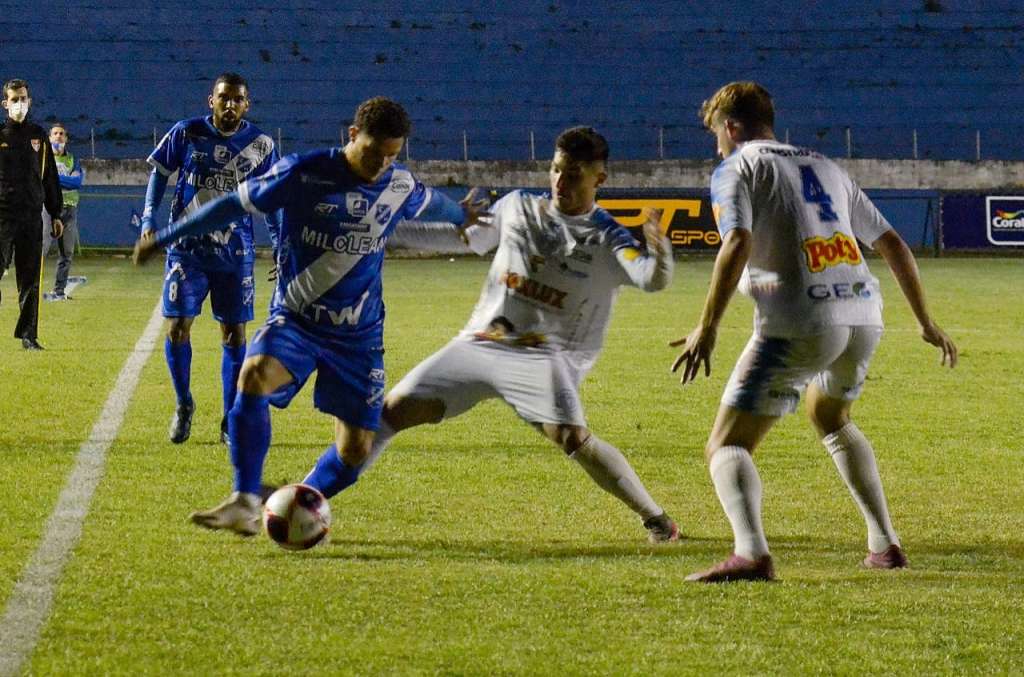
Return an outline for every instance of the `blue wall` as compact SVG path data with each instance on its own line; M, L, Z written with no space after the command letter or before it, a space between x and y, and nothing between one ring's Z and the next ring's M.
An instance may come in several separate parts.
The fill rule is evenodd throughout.
M83 156L94 128L100 157L141 157L151 148L154 127L159 135L177 119L204 112L211 79L224 70L237 70L249 79L255 99L251 117L274 135L280 127L287 152L334 143L359 100L386 93L405 103L415 121L410 153L417 159L461 158L464 130L474 159L528 159L530 130L535 133L538 157L547 157L555 133L569 124L592 123L608 134L617 158L658 158L660 129L666 157L706 157L712 153L711 140L701 133L695 112L701 101L727 80L759 79L776 95L779 135L834 155L846 155L846 127L851 129L854 157L910 157L913 129L918 129L920 157L973 159L976 129L981 131L982 157L1008 159L1024 157L1024 4L1018 0L959 2L948 0L795 3L743 0L728 2L532 2L423 0L395 3L251 0L160 4L127 0L50 0L34 3L4 3L2 76L26 77L33 86L36 118L67 121Z

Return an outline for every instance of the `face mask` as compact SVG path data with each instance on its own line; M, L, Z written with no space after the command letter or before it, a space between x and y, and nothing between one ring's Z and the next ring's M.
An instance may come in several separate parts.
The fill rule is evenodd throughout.
M63 153L66 143L56 142L51 142L51 145L55 153L59 154Z
M22 122L26 117L28 112L29 106L28 102L20 101L9 104L8 112L11 119L17 122Z

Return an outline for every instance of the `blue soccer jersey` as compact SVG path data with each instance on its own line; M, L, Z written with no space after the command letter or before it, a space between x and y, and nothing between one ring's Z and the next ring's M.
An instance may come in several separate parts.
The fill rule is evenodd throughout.
M340 147L283 158L266 174L238 185L238 195L242 206L251 213L266 214L279 210L281 236L277 288L270 312L297 317L317 334L336 339L356 341L364 345L381 345L384 314L381 275L385 244L400 221L418 219L462 224L464 215L458 204L419 182L406 167L394 163L374 184L367 184L352 172Z
M170 222L175 222L189 215L211 200L233 191L245 180L264 173L279 159L272 138L244 119L237 131L225 136L213 126L212 115L184 120L174 125L161 141L148 159L149 164L166 176L179 171L170 211ZM253 226L251 216L247 215L218 231L182 239L172 244L168 251L172 254L192 255L203 261L236 264L253 256Z

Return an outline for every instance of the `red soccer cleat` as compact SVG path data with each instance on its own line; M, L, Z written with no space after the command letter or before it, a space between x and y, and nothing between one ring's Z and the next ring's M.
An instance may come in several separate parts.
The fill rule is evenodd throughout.
M727 559L704 571L696 572L686 577L685 581L709 583L715 583L737 581L774 581L774 570L771 555L765 555L753 560L751 560L734 554Z
M869 552L867 557L863 561L863 566L870 569L894 569L905 568L909 565L907 558L898 544L892 544L882 552L878 553Z

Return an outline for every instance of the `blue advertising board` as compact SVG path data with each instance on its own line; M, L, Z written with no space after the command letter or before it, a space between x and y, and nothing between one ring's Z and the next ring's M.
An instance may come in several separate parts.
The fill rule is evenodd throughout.
M944 250L978 250L1015 247L1024 247L1024 196L992 195L973 193L955 193L943 195L941 214L942 246Z

